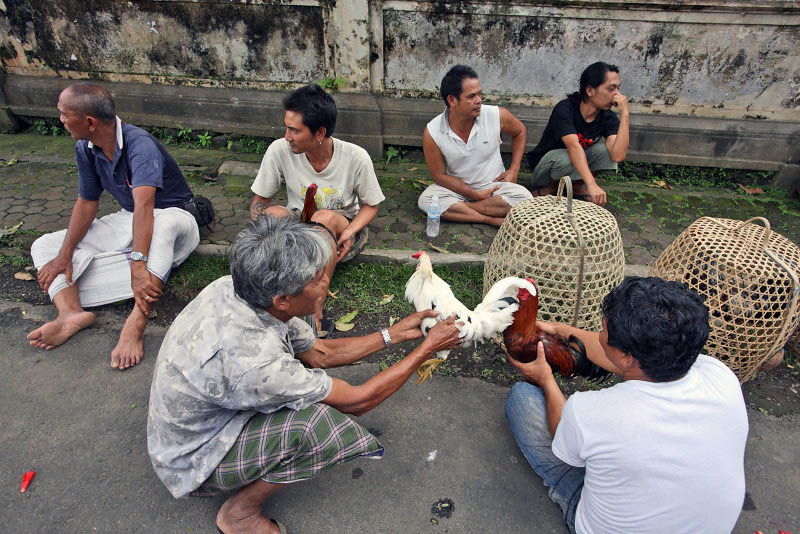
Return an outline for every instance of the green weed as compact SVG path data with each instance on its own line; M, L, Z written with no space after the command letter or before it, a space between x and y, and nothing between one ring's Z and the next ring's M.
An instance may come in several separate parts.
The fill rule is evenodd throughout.
M334 77L326 77L317 82L318 85L324 89L328 89L334 91L338 90L338 89L347 85L349 80L346 78L338 76Z
M10 255L0 254L0 266L11 266L18 269L22 269L33 265L32 259L28 256L24 256Z
M188 300L193 298L210 283L223 276L230 274L230 265L227 257L219 256L206 256L192 255L177 269L171 275L168 282L168 287L180 297Z
M206 132L197 136L197 140L200 147L207 148L211 147L212 145L211 141L212 137L207 130Z

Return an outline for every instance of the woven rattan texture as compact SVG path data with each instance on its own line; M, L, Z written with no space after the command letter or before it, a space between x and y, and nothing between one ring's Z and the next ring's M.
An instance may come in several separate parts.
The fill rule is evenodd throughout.
M795 272L800 264L800 249L786 238L774 232L770 233L768 243L764 243L766 229L757 223L748 223L736 231L741 221L703 217L694 222L665 250L651 267L650 275L686 283L690 288L705 297L710 316L710 334L705 349L706 353L726 363L742 382L753 378L761 364L782 347L797 326L799 306L793 305L797 289L789 273L765 252L765 246Z
M568 220L565 198L549 196L535 198L518 204L508 213L489 250L489 257L484 269L484 293L498 280L510 276L534 278L539 288L539 318L572 324L578 283L580 253L576 231ZM597 331L602 329L601 303L606 294L623 280L624 272L624 254L621 236L615 219L608 211L590 202L574 200L572 204L574 219L584 239L584 277L580 312L577 327Z

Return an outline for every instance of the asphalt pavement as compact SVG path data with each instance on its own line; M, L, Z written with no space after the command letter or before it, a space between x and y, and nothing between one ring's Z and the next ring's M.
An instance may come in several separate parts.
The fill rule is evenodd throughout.
M94 326L79 333L66 344L46 353L25 343L25 334L53 314L51 307L0 301L0 342L6 348L0 362L0 519L3 533L162 533L215 532L214 517L223 497L173 499L153 472L146 449L145 428L150 379L164 330L150 325L146 334L143 363L122 373L108 367L108 358L124 318L104 311ZM387 450L384 460L357 459L329 470L309 481L288 486L265 504L265 513L284 522L292 533L395 533L530 532L565 533L559 509L551 503L540 479L532 472L514 443L502 414L507 389L478 380L437 376L419 386L412 380L375 410L357 419L378 436ZM800 485L800 416L777 418L751 410L746 466L748 496L735 533L798 531L800 512L797 496ZM377 364L363 364L330 371L333 375L358 384L379 370ZM37 473L26 494L18 491L22 473L34 469ZM441 517L432 511L436 504L450 501L452 515Z

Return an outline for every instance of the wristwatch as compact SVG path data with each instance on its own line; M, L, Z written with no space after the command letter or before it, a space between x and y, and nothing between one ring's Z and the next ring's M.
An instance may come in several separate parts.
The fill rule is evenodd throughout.
M384 342L387 347L392 344L392 341L387 328L383 328L380 332L383 338Z
M131 254L131 259L135 261L142 261L147 262L148 258L148 257L143 254L142 253L137 251L133 251Z

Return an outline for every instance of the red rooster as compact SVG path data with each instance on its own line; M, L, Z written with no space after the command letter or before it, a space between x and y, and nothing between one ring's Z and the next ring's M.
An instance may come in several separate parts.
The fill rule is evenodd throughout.
M316 184L312 183L307 189L305 195L303 209L302 209L300 221L304 223L311 221L311 218L317 210L315 197L318 187Z
M577 337L571 336L567 341L561 337L536 329L536 319L538 311L538 292L532 295L526 288L521 288L518 292L518 298L520 302L519 310L515 314L514 321L503 333L505 346L509 356L518 361L525 363L535 360L537 356L537 347L539 340L543 343L546 359L552 369L565 378L581 376L590 380L601 382L608 378L611 373L599 367L589 360L582 342ZM534 281L528 277L528 281L535 285Z

